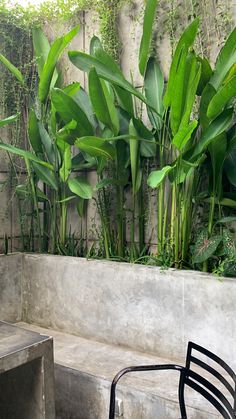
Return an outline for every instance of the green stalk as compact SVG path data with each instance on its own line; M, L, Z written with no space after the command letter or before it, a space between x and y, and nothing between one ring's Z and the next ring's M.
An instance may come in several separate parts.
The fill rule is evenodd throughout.
M190 238L190 232L192 220L192 204L193 182L194 178L193 174L190 178L189 183L185 191L185 195L183 200L184 206L183 204L182 221L182 255L181 260L185 261L187 257L188 250Z
M145 246L145 231L144 214L144 210L143 195L142 184L141 186L138 193L138 202L139 220L139 251L141 255Z
M175 183L172 187L171 207L171 213L170 230L170 246L173 251L174 243L175 225L175 214L176 198L176 194Z
M67 202L62 202L61 205L61 214L60 225L61 243L64 247L65 246L66 240L66 236L67 218ZM65 183L63 183L62 200L63 200L66 198Z
M214 218L215 205L216 203L215 194L213 193L212 197L211 195L210 205L210 209L208 223L208 236L209 238L212 234ZM203 270L204 272L208 272L208 260L206 260L203 264Z
M40 216L38 207L38 203L37 198L35 185L33 177L31 171L31 169L29 161L26 157L25 159L26 167L28 174L30 182L32 193L34 209L36 212L36 219L39 237L39 252L43 251L42 250L42 238L41 227Z
M118 232L118 256L122 258L124 257L124 213L123 209L124 199L124 192L122 187L121 186L117 186L116 190L117 192L117 200L118 206L117 204L118 210L118 226L117 228Z
M133 261L135 260L137 255L136 256L135 245L135 220L136 202L136 197L134 193L133 194L133 211L132 215L131 230L131 261Z

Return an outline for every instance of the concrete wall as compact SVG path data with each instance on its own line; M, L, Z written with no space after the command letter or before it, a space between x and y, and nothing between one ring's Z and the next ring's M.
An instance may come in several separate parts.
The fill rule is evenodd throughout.
M138 70L138 53L142 30L142 20L144 4L144 0L133 0L123 8L120 15L119 26L120 38L122 42L121 65L127 78L129 79L132 72L134 82L138 87L142 82ZM225 2L212 0L208 2L199 2L199 13L202 20L202 38L205 44L198 47L203 48L213 62L225 35L230 31L227 22L227 13L233 15L233 22L236 22L236 4L231 0ZM12 251L20 248L19 237L20 233L18 216L11 186L8 182L9 177L8 172L7 156L0 152L0 182L6 182L5 186L0 193L0 254L3 250L3 239L4 233L13 238L10 244ZM159 2L158 16L155 26L155 34L158 53L165 75L167 75L170 64L171 50L171 41L169 35L171 20L170 8L172 3L161 0ZM80 14L81 30L77 36L72 42L69 49L88 51L90 39L94 34L99 35L99 27L98 16L92 11ZM89 243L97 239L97 235L93 226L94 222L98 225L99 219L94 201L92 199L88 204L87 213L83 221L83 231ZM176 39L186 25L191 12L192 4L189 0L181 0L175 10L176 15L175 22L179 22L173 29ZM65 83L80 81L83 87L87 86L86 77L69 62L66 53L60 62L64 72ZM146 237L146 242L156 243L156 215L155 200L150 196L149 202L150 204ZM64 33L79 22L74 20L66 24L46 25L46 31L50 40ZM77 213L72 206L70 213L69 220L71 231L80 235L81 226L78 221ZM92 183L96 183L96 176L93 172L88 174L88 178ZM1 137L5 139L5 131L1 128Z
M102 261L88 261L83 259L44 255L30 255L24 255L23 264L23 321L92 339L152 353L162 357L183 358L185 354L187 342L192 340L212 350L236 369L236 356L233 349L236 339L236 281L232 279L225 279L221 281L210 275L189 271L180 271L172 270L162 271L158 268Z
M22 300L21 291L22 269L22 254L16 254L8 256L1 255L0 258L0 320L12 322L20 321L21 319Z

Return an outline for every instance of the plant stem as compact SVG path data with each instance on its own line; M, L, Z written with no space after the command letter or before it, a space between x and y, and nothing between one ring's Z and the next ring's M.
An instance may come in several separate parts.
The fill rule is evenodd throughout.
M34 209L36 212L36 218L38 231L39 239L39 252L43 251L42 250L42 238L41 227L40 216L39 212L38 205L36 190L34 180L31 171L31 169L29 161L26 157L25 160L25 161L28 174L30 182L32 193L34 208Z
M213 193L212 197L211 195L210 205L210 209L208 223L208 238L210 238L212 234L213 226L214 217L215 205L215 194ZM206 260L203 264L203 270L204 272L208 272L208 260Z

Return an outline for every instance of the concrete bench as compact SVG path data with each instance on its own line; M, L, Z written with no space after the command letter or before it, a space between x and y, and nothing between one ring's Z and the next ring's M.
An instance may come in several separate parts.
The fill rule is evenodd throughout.
M43 336L33 331L23 329L13 325L0 321L0 417L3 419L55 419L54 377L53 350L53 344L52 339L47 336Z
M54 347L56 390L56 397L57 419L108 419L109 396L111 381L116 372L127 365L165 363L170 363L170 360L161 358L157 356L132 350L122 347L107 344L47 329L21 322L18 325L29 330L51 335L54 340ZM179 376L174 372L162 372L157 374L153 373L144 373L124 378L117 394L121 404L122 419L167 419L179 417L179 408L177 394ZM220 417L208 403L196 393L190 390L186 393L186 403L190 419L215 419Z

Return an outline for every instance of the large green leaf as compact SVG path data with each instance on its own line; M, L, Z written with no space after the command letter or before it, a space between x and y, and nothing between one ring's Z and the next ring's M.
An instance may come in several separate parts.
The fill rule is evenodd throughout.
M180 54L179 60L179 64L177 68L175 79L175 89L171 101L171 110L170 114L171 126L172 133L174 136L177 132L180 125L183 114L185 97L184 92L185 79L186 65L187 51L185 47L183 47Z
M166 92L164 99L164 103L166 107L170 106L171 100L175 92L174 93L176 86L175 80L177 69L179 65L179 61L182 51L183 47L184 48L188 51L188 50L193 44L196 37L199 25L199 19L197 18L189 25L183 33L177 45L172 61L170 70L169 79Z
M229 180L232 185L236 187L236 148L230 151L226 157L224 165L224 169Z
M145 103L147 102L144 96L128 82L120 72L115 73L114 71L100 61L94 57L89 55L82 52L74 51L69 51L68 55L72 63L82 71L89 72L92 67L96 69L98 76L112 83L121 87L137 97Z
M50 136L48 132L44 126L41 122L38 122L38 126L41 139L41 143L42 143L47 157L50 163L51 163L54 165L56 161L56 157L55 152L53 141Z
M145 87L145 95L148 101L156 111L157 115L151 110L147 106L148 115L151 123L156 129L160 129L162 125L162 119L159 115L163 116L164 108L163 101L164 81L164 77L160 67L158 63L154 58L150 58L147 64L147 68L146 68L144 85Z
M198 87L201 74L201 65L198 61L195 55L196 54L190 53L188 59L189 63L188 70L186 75L187 80L184 84L184 90L183 94L185 98L184 99L184 104L183 115L181 121L181 125L187 125L189 122L192 113Z
M140 119L137 119L133 118L133 124L134 126L137 139L134 138L133 140L136 141L138 140L140 143L140 155L147 158L156 156L156 146L155 139L152 132L148 130L148 129L143 123Z
M169 172L175 168L171 166L166 166L161 169L162 170L152 171L150 174L147 181L148 186L152 188L158 188L160 185L164 180Z
M43 161L37 157L37 156L32 153L13 146L8 144L3 144L5 143L0 142L0 149L4 150L8 152L12 153L24 158L28 159L37 163L52 170L53 170L53 166L50 163Z
M212 69L208 60L204 57L197 56L197 59L198 61L201 65L201 75L197 89L197 94L200 96L208 83L213 73Z
M16 114L11 116L3 119L1 120L0 121L0 128L4 126L12 123L16 121L19 117L20 113L18 113Z
M152 29L155 17L158 0L147 0L145 10L143 28L143 32L140 45L139 54L139 69L141 74L144 75L145 72L148 59L150 46L152 37Z
M191 161L195 160L198 155L203 153L206 148L208 147L211 142L228 129L231 123L233 114L233 110L231 109L227 109L206 128L193 150L191 150L187 153L187 157L186 159Z
M75 146L79 148L80 150L84 151L93 157L104 157L107 159L115 160L116 156L116 151L114 147L107 141L98 137L88 136L86 137L82 137L76 140L75 142Z
M65 144L65 147L63 155L63 162L62 166L59 171L60 176L61 180L65 183L68 179L71 172L71 168L72 164L71 159L71 147L67 144Z
M94 130L87 116L75 100L63 91L57 88L53 88L51 92L51 99L54 106L56 110L59 114L64 122L67 124L72 120L75 120L77 123L77 129L76 127L77 136L81 136L92 135Z
M235 97L236 93L236 76L234 76L218 90L211 100L209 104L207 112L207 116L209 119L213 119L222 112L225 107L231 99Z
M52 45L49 52L41 74L39 85L39 98L41 102L45 101L47 97L49 92L52 79L57 62L61 55L64 50L74 37L75 37L79 30L80 26L78 25L68 33L64 36L56 39Z
M200 105L199 115L200 117L200 122L203 129L204 130L207 128L210 123L210 121L208 117L207 116L207 110L210 102L213 96L215 95L216 91L214 87L209 83L208 83L204 89L202 93Z
M209 146L209 150L211 158L212 172L213 191L218 197L221 193L222 189L222 174L224 162L226 157L227 141L226 135L225 132L224 132L215 139Z
M48 54L50 50L50 44L46 36L42 30L43 29L39 28L36 27L32 29L32 35L34 51L34 55L37 63L39 76L41 76L43 68L48 56Z
M119 106L124 110L132 117L134 114L133 100L132 96L130 92L124 89L117 85L114 85L114 89L117 95L118 99Z
M207 232L203 231L199 236L196 243L194 250L193 259L193 263L197 263L196 264L205 262L207 260L213 255L221 242L223 238L222 236L214 236L210 238L208 238Z
M30 109L29 115L28 130L29 140L33 150L34 150L36 154L41 153L43 153L43 151L40 133L39 130L38 121L34 111L32 110L34 109Z
M226 76L229 71L236 61L236 28L234 28L234 29L228 38L220 52L217 58L215 69L214 73L210 81L210 82L214 87L217 90L222 83Z
M113 131L114 135L117 135L119 131L119 121L117 112L111 96L105 83L104 80L100 80L98 76L95 68L92 68L89 73L89 92L94 111L97 117L102 123Z
M41 181L46 184L50 187L55 190L58 190L58 187L55 175L52 171L35 162L32 162L32 165L34 170L40 181Z
M177 133L174 137L172 141L173 146L174 145L181 151L191 138L192 134L197 127L198 126L198 122L197 120L193 120L189 125L184 126L179 129Z
M93 188L85 178L81 176L79 176L75 178L70 178L68 181L68 185L70 190L75 194L80 197L84 199L91 199L93 195Z
M93 36L90 43L90 54L94 57L96 58L102 63L115 73L119 74L123 77L122 71L113 58L103 49L102 44L99 38L95 36Z
M8 69L17 79L23 86L25 83L25 82L24 78L22 74L7 58L1 54L0 55L0 60Z
M66 89L64 89L65 92L70 95L73 99L83 111L84 112L93 128L96 129L97 125L97 121L94 114L92 107L91 101L88 94L86 92L81 86L80 89L73 93L71 92L68 93Z

